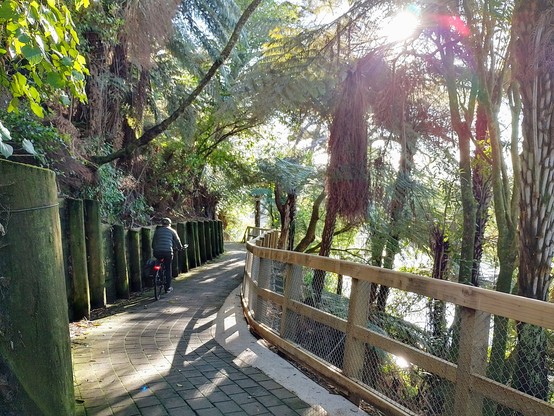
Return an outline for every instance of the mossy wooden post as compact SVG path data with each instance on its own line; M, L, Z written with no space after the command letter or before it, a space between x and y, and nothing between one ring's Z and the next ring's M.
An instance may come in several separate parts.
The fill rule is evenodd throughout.
M221 221L217 220L219 221L216 221L217 241L216 240L218 255L224 254L223 253L223 248L221 243L223 237L221 225Z
M172 270L172 278L176 277L179 275L180 271L180 252L174 249L173 253ZM177 232L177 224L173 223L171 227L173 230Z
M145 265L148 260L153 257L152 244L153 231L151 227L141 227L141 265ZM144 270L141 268L142 284L143 288L147 286L151 285L151 282L147 282L146 280L148 276L144 274Z
M225 252L224 243L224 232L223 223L222 221L218 221L219 236L220 254L222 254Z
M206 231L205 222L203 221L198 221L199 246L200 252L200 258L201 264L203 264L207 262L206 240Z
M107 303L114 303L117 299L117 293L116 282L117 278L116 261L114 249L113 226L106 224L101 224L102 246L102 252L104 264L104 277L105 275L104 284Z
M213 230L212 239L212 247L214 258L217 258L219 255L218 232L218 225L216 220L212 220L212 232Z
M129 288L129 279L126 244L125 231L124 225L114 225L113 230L115 262L116 262L116 294L118 298L124 299L128 299L130 295Z
M132 229L128 231L128 241L129 245L128 249L129 257L129 278L131 291L136 292L142 291L141 249L141 231L136 229Z
M0 296L0 374L2 399L0 403L0 414L57 416L74 414L74 391L69 331L68 308L66 298L66 287L63 263L62 241L55 174L51 171L0 159Z
M141 254L142 252L141 261L144 265L149 259L153 257L152 244L152 237L153 235L152 228L148 227L141 227Z
M91 302L91 308L100 308L106 306L105 279L105 267L103 255L102 238L100 215L100 210L98 201L92 200L84 200L85 223L86 241L88 261L87 264L88 271Z
M84 205L82 200L78 199L66 199L68 226L68 234L66 237L69 241L69 261L72 286L71 297L74 320L79 320L83 318L90 319L90 312L91 308L90 299L90 294L88 274L84 216Z
M213 221L206 221L204 223L206 251L206 258L208 262L214 258L213 247Z
M196 265L199 266L202 264L201 258L200 245L199 225L198 221L195 221L191 224L193 224L194 237L194 253L196 261Z
M187 250L183 250L179 252L179 271L185 273L189 271ZM183 245L188 244L188 241L186 233L186 223L177 223L177 232L180 239Z
M186 238L188 246L186 250L187 252L187 257L190 270L191 269L197 267L195 251L196 245L194 238L193 222L189 221L186 224Z
M212 248L213 258L217 258L219 254L217 240L218 240L217 233L218 232L217 227L217 222L214 220L211 221L211 225L212 239L211 237L212 244Z

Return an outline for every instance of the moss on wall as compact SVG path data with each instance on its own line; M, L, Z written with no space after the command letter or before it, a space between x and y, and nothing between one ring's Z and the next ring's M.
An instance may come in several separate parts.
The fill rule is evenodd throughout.
M3 370L0 379L8 379L12 381L4 393L16 414L70 415L74 414L74 396L64 269L56 183L54 173L47 170L11 162L0 159L0 221L3 230L0 242L0 366Z

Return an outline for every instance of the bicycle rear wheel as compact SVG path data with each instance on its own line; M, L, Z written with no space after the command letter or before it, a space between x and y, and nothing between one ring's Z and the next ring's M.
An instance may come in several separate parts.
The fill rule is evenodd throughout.
M156 300L159 300L163 289L164 289L164 271L163 266L161 269L157 271L155 276L154 283L154 295Z

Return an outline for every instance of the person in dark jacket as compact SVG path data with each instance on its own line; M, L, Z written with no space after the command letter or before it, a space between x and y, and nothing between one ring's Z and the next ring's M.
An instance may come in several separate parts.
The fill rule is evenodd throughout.
M171 286L172 272L172 265L173 255L175 250L182 250L183 246L176 231L171 228L171 221L168 217L161 220L161 226L158 226L155 231L152 242L153 256L160 260L164 259L166 274L166 278L165 289L166 293L174 290Z

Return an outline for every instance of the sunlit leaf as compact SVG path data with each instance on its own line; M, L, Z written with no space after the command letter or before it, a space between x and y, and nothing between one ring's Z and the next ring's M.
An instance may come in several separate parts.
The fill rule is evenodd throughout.
M63 79L59 74L54 72L51 72L47 74L46 81L49 85L55 88L62 88L66 85Z
M16 82L20 88L24 88L27 84L27 78L23 75L21 73L17 72L14 76L14 78Z
M38 154L37 153L32 142L31 141L27 139L23 139L22 144L22 148L28 153L34 155Z
M67 56L66 56L60 60L61 64L65 66L70 67L73 65L73 62L71 58Z
M13 153L13 147L7 144L0 141L0 154L2 154L5 158L9 158Z
M18 40L22 43L28 44L31 40L31 39L28 34L24 33L18 36Z
M9 130L5 127L1 121L0 122L0 141L5 140L11 140L11 135Z
M46 56L46 50L45 46L44 41L41 35L37 34L35 36L35 40L36 44L40 49L44 56L45 54Z
M68 106L71 104L71 100L70 99L67 95L68 94L61 94L60 97L60 101L63 105Z
M7 111L10 112L18 112L19 100L17 97L13 97L8 106Z
M4 19L9 20L14 18L16 14L12 6L13 3L9 1L4 1L0 6L0 19Z
M31 65L35 65L41 62L43 58L42 51L38 48L27 45L22 48L22 53L24 57L28 60Z
M32 101L29 102L30 107L34 114L41 118L44 118L44 111L42 107L37 103Z
M36 101L40 101L40 95L38 91L34 86L30 86L28 90L28 93L31 98Z

